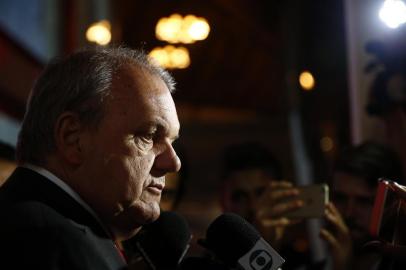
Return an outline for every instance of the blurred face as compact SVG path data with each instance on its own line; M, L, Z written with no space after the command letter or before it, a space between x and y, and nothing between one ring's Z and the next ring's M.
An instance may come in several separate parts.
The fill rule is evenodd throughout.
M333 181L333 201L343 217L350 230L353 240L357 243L362 243L368 236L368 229L370 220L370 216L373 206L376 189L369 187L366 181L362 178L343 172L336 172Z
M151 222L157 219L160 213L159 203L165 183L165 174L169 172L177 172L180 168L180 161L171 145L177 137L179 132L179 123L174 103L170 93L164 82L158 77L142 69L132 67L124 70L117 75L113 82L113 94L106 99L104 117L96 130L87 130L82 137L83 142L81 146L85 157L81 169L83 180L76 189L85 200L96 212L105 224L110 228L116 239L126 239L135 234L141 225Z
M253 169L251 170L238 171L231 173L226 181L224 196L224 210L235 213L243 217L247 220L252 223L254 220L257 207L257 202L259 198L264 192L269 184L270 180L264 172L258 169Z

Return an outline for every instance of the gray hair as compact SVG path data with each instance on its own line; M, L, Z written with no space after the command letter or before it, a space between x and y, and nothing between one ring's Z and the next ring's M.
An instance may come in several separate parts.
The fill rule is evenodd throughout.
M36 82L31 92L26 111L18 139L16 154L19 164L28 162L39 165L43 165L48 155L56 150L54 135L54 130L57 119L64 112L69 111L77 113L81 122L90 127L97 127L103 117L104 99L110 95L113 78L120 69L126 66L134 66L143 68L155 75L159 76L166 84L169 90L173 93L175 84L171 75L151 61L149 57L142 51L121 47L110 48L106 47L93 47L78 52L64 58L57 58L50 62Z

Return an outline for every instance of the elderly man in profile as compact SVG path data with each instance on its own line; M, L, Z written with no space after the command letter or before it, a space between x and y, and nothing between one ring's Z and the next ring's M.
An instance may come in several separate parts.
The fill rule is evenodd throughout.
M18 167L0 190L0 269L121 269L127 266L115 243L135 235L143 225L156 220L160 213L159 202L165 183L165 173L178 171L181 163L171 145L178 136L180 126L171 93L174 88L174 81L168 73L150 62L147 56L141 52L125 48L91 48L51 62L46 68L33 88L18 140L17 151Z

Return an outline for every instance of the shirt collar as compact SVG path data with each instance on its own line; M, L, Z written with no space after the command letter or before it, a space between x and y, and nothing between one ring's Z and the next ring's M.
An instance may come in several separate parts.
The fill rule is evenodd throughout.
M36 165L30 164L25 164L20 167L23 167L31 170L34 171L43 176L47 179L52 182L59 187L69 195L85 209L92 215L106 232L109 235L111 235L110 231L107 229L98 216L88 204L80 197L78 193L73 190L68 184L46 169L42 167Z

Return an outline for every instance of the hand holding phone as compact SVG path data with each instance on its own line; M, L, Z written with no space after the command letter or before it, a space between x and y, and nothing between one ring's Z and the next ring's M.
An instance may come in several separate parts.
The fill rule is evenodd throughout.
M265 197L259 204L259 215L263 217L278 218L298 219L311 218L320 218L324 216L325 208L329 201L329 187L325 184L320 184L304 186L294 186L290 183L286 182L277 182L270 185L270 190L266 192Z
M267 239L271 239L272 244L273 244L282 238L286 227L291 225L296 224L305 218L314 218L323 216L325 207L328 200L328 186L324 184L298 187L289 182L283 181L279 181L277 182L273 182L265 192L262 197L258 202L257 218L257 222L256 226L260 229L261 233L265 235Z
M282 239L286 227L297 223L297 220L291 220L285 217L285 214L290 211L300 208L303 204L303 202L297 198L299 191L291 182L285 181L273 181L268 186L256 203L256 220L254 225L259 229L264 238L271 242L274 245L278 245L278 241Z
M347 269L352 259L353 251L353 243L351 238L350 231L339 211L332 202L327 204L325 211L325 219L327 223L325 227L321 229L320 234L321 238L325 240L328 244L331 252L333 264L333 269Z
M257 217L266 219L268 218L274 220L278 218L285 217L286 213L299 208L304 204L299 198L298 200L299 190L291 182L283 181L274 181L270 183L270 184L262 195L257 202Z

